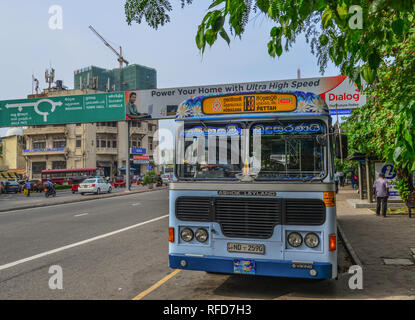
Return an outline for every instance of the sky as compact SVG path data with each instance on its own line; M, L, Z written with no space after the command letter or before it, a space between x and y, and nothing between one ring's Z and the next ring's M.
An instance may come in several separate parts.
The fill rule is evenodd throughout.
M297 68L301 69L301 78L307 78L321 76L316 57L311 54L311 50L304 37L299 37L295 45L279 58L269 57L266 44L270 40L269 31L275 25L262 14L252 14L246 31L242 39L231 37L230 47L221 37L211 49L208 45L203 55L198 50L194 40L198 26L203 18L211 1L197 1L181 10L180 0L171 0L173 7L171 22L155 30L148 26L146 22L127 24L124 11L125 1L79 0L39 0L35 1L19 0L1 0L0 5L0 73L0 100L17 99L23 98L32 92L32 73L39 79L41 88L47 87L44 78L45 68L53 67L56 73L55 80L62 80L67 87L73 88L73 70L93 65L104 68L112 69L119 66L116 55L87 28L90 24L116 49L122 46L124 57L132 64L139 64L157 69L157 87L161 88L290 79L297 78ZM63 21L62 30L49 28L49 8L54 5L61 5ZM329 76L339 75L341 71L330 62L324 75ZM0 127L0 136L5 135L6 129Z

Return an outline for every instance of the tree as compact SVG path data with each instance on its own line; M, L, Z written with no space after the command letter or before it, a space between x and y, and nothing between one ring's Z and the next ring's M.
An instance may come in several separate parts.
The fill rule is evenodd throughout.
M390 56L394 57L397 53L391 49L402 42L414 24L415 3L409 0L254 0L212 0L207 12L197 29L195 40L198 48L203 52L207 44L211 46L215 43L219 36L229 44L231 40L225 29L226 23L231 33L238 37L242 36L249 22L250 14L262 14L275 22L275 26L270 30L270 40L267 47L269 56L281 56L284 50L287 52L299 34L305 33L312 50L317 56L321 71L323 71L329 59L341 68L342 73L349 76L360 88L361 84L360 75L370 84L375 81L378 67ZM126 0L125 11L128 25L134 22L140 23L145 19L150 26L156 29L170 21L169 11L173 10L169 0ZM193 2L192 0L181 0L182 7ZM359 29L359 18L363 27Z
M415 55L414 51L415 35L415 2L411 0L211 0L211 4L197 29L195 40L197 46L203 53L207 43L210 47L218 40L218 35L230 44L230 38L225 27L227 25L231 34L241 38L253 14L263 14L276 24L269 30L270 40L267 46L268 55L280 57L284 51L288 51L298 36L304 32L313 52L317 57L320 71L324 71L329 59L362 90L362 77L366 82L365 92L368 97L367 105L355 111L348 123L347 131L354 149L372 155L378 155L379 159L393 162L400 178L398 185L405 200L408 193L414 189L409 177L415 170L415 102L413 94L415 87ZM168 0L126 0L125 11L128 23L136 22L141 23L144 18L151 27L156 28L170 21L169 13L173 8ZM192 0L181 0L182 7L192 3Z

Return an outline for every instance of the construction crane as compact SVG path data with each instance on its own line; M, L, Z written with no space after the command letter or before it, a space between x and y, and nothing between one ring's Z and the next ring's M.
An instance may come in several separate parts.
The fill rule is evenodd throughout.
M120 64L120 69L124 68L123 67L123 63L125 63L127 67L129 63L127 60L126 61L122 55L122 48L120 45L120 52L118 52L101 36L90 24L89 29L93 32L103 41L105 45L109 48L118 56L118 60Z

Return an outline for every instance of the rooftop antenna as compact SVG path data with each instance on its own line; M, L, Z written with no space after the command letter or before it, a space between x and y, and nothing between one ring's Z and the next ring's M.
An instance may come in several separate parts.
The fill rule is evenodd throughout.
M55 69L53 68L49 69L51 70L46 69L45 74L45 79L46 83L50 84L49 85L49 89L51 89L51 86L54 81L55 75Z

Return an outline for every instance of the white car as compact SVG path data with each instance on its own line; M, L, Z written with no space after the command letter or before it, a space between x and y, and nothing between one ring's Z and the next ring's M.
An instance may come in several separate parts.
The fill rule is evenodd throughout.
M82 181L79 185L78 191L82 196L86 193L91 193L100 194L105 192L110 193L112 190L111 184L107 181L102 178L89 178Z

